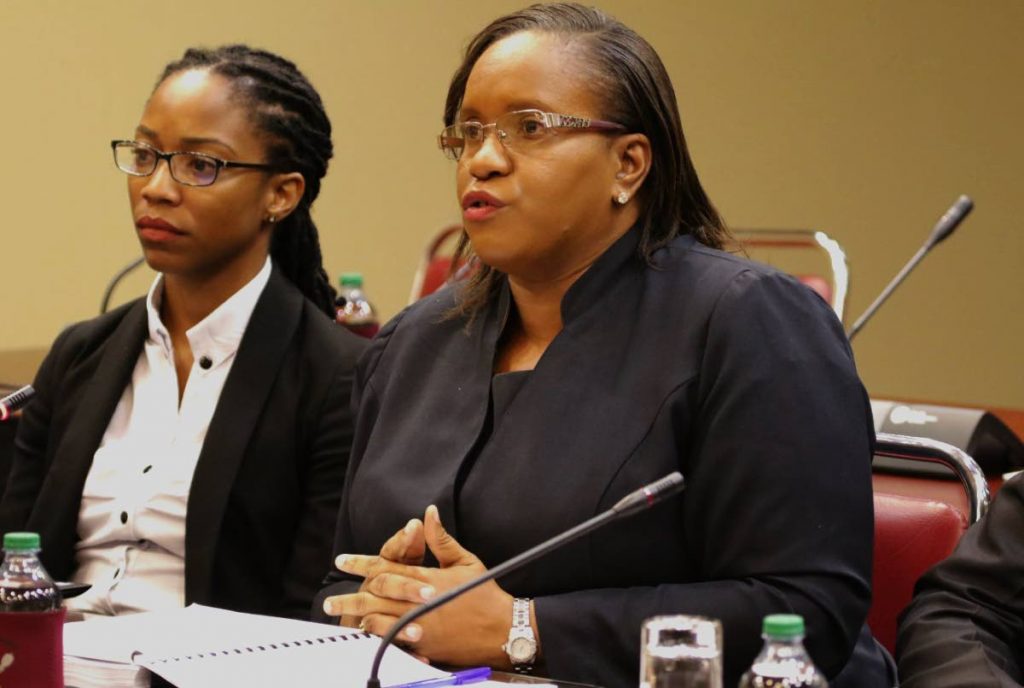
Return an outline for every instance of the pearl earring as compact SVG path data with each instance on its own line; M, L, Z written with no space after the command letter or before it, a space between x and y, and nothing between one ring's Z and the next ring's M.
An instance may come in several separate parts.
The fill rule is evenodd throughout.
M270 215L267 220L269 224L274 224L276 221L276 216L272 215Z
M616 199L620 205L625 205L629 200L629 195L626 191L621 191L618 195Z

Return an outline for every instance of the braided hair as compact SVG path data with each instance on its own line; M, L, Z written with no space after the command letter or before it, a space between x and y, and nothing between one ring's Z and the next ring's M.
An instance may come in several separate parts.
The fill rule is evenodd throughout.
M189 48L180 59L167 65L157 83L157 87L173 74L193 69L206 69L229 80L234 88L235 96L248 106L254 125L268 138L267 163L280 171L298 171L305 179L305 191L297 207L277 225L272 237L270 251L274 263L300 291L333 319L336 294L323 267L318 232L311 215L311 206L319 194L321 182L333 153L330 122L318 93L293 62L270 52L238 44L213 48Z

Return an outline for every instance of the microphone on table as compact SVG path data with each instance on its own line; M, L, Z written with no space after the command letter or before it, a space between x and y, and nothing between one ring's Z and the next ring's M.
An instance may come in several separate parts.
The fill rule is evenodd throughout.
M4 422L13 416L14 413L23 407L37 394L31 385L27 385L0 399L0 422Z
M606 511L486 571L479 576L411 610L398 619L394 626L383 636L373 662L366 688L380 688L379 669L385 651L402 629L419 617L430 612L486 582L511 572L611 522L634 515L683 490L684 484L683 475L676 471L627 495Z
M974 206L973 202L967 195L961 195L936 224L925 243L892 280L875 300L854 324L848 334L848 340L852 339L910 273L935 246L950 236L957 227L971 211Z

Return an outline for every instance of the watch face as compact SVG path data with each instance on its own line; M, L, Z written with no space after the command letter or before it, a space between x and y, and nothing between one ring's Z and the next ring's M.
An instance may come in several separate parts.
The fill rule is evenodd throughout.
M511 640L508 653L511 659L515 662L524 662L532 659L535 652L535 642L529 638L523 637L518 637Z

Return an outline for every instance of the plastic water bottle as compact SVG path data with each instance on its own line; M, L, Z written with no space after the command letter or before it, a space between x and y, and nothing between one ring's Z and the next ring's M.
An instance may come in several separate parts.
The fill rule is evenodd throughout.
M792 614L777 614L764 617L763 625L764 647L751 666L741 679L739 688L827 688L827 682L823 675L813 663L803 644L805 633L804 621L801 616Z
M343 273L340 277L340 291L336 304L336 321L343 325L356 334L371 339L380 330L380 323L375 310L363 291L363 276L359 273Z
M59 590L39 560L40 538L36 533L13 532L4 534L3 543L5 554L0 570L0 684L6 688L30 687L37 688L63 688L63 657L62 634L64 617Z

